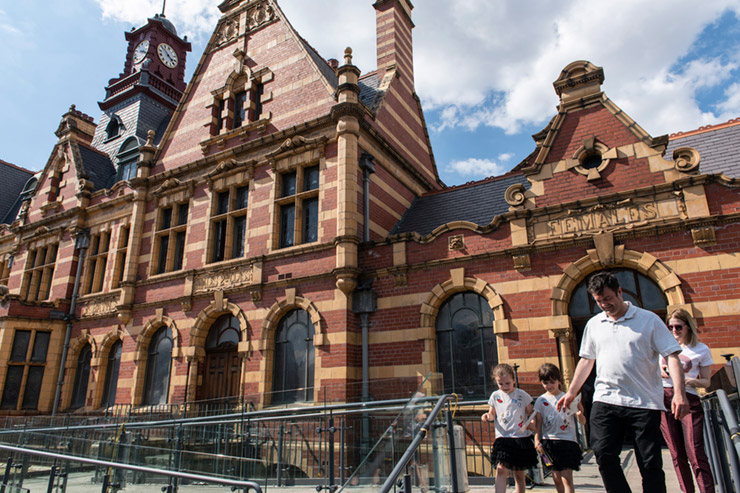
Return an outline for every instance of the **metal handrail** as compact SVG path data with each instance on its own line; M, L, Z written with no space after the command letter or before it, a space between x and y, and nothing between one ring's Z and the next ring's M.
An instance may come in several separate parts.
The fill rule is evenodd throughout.
M411 460L415 452L421 443L426 437L434 421L445 405L451 400L458 397L454 394L446 394L438 398L435 405L414 437L411 443L395 466L380 489L379 493L387 493L394 487L396 479ZM454 467L451 467L451 472L453 483L453 493L459 491L456 484L456 472ZM454 460L454 450L451 453L451 459ZM451 428L448 432L452 432ZM403 491L410 491L406 489Z
M116 469L123 469L146 473L150 474L163 475L172 477L225 485L245 489L245 490L252 489L257 493L263 493L260 485L256 482L230 479L168 470L151 468L143 466L106 461L32 449L4 445L0 444L0 449L14 452L53 458L96 465Z
M344 414L356 414L363 413L376 408L381 408L385 411L401 410L408 399L395 399L391 400L338 404L323 406L313 406L302 408L276 409L238 413L232 413L216 416L208 416L137 422L124 422L128 429L153 427L160 428L175 426L221 424L241 422L246 418L253 422L283 419L287 416L296 418L321 417L326 415L326 411L335 410L344 410ZM63 426L36 428L14 428L0 429L0 435L17 433L21 430L25 433L40 431L46 432L55 431L66 431L90 429L117 429L122 424L119 423ZM434 402L436 397L423 397L418 399L419 402Z

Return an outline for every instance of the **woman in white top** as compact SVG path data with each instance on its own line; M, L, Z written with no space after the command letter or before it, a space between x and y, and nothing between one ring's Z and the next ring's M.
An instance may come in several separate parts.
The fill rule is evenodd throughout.
M692 469L701 493L714 493L714 482L704 447L703 428L704 414L696 388L709 387L711 367L713 361L709 348L698 340L696 321L685 309L676 309L667 316L667 324L682 349L679 358L685 374L686 391L691 412L678 422L670 412L662 412L661 431L669 448L682 491L691 493L695 491L692 476ZM661 360L665 403L669 410L674 389L666 367L665 360Z

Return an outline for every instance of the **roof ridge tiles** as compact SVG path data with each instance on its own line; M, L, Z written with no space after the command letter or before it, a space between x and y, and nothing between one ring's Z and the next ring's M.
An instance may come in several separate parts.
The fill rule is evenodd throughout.
M721 123L712 125L712 124L701 126L696 129L684 132L678 132L670 134L669 138L672 140L678 139L707 132L721 129L740 124L740 117L731 119L726 122Z
M36 173L36 172L30 170L25 168L6 161L2 159L0 159L0 164L2 164L16 169L20 171L26 172L32 175Z
M498 181L517 175L523 175L522 171L515 169L501 175L495 176L491 176L478 180L472 180L462 184L451 186L438 190L433 190L425 193L420 197L425 197L443 193L467 188L492 182Z

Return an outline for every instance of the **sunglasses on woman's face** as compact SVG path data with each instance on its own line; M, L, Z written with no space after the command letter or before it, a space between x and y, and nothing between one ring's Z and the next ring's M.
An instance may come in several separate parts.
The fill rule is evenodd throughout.
M684 328L684 326L682 325L667 325L668 329L674 332L681 332Z

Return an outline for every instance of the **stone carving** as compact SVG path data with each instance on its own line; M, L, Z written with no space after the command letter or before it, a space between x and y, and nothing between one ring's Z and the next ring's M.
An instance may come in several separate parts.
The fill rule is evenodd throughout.
M448 238L448 249L451 251L456 251L465 249L464 239L463 235L453 235Z
M116 312L119 297L117 294L112 296L108 296L91 300L82 306L81 317L92 317L112 314Z
M710 246L716 244L716 237L714 227L710 226L704 227L697 227L691 229L692 238L696 247L703 247Z
M674 150L673 157L676 170L685 173L690 173L699 170L700 154L696 149L689 147L682 147Z
M526 199L525 194L525 188L523 184L513 184L506 189L505 195L505 199L508 204L513 207L519 207L523 205Z
M228 19L222 24L217 36L217 44L222 45L227 43L233 40L238 36L239 30L239 20L237 16L232 18Z
M247 15L249 30L253 30L273 21L275 17L275 12L272 6L267 3L269 2L262 2L250 10Z
M241 286L248 285L253 282L253 265L247 265L245 266L242 265L220 270L204 272L195 276L194 283L194 292L198 294L222 290L226 290Z
M514 266L516 270L521 271L531 270L531 260L529 254L523 254L521 255L515 255L512 257Z

